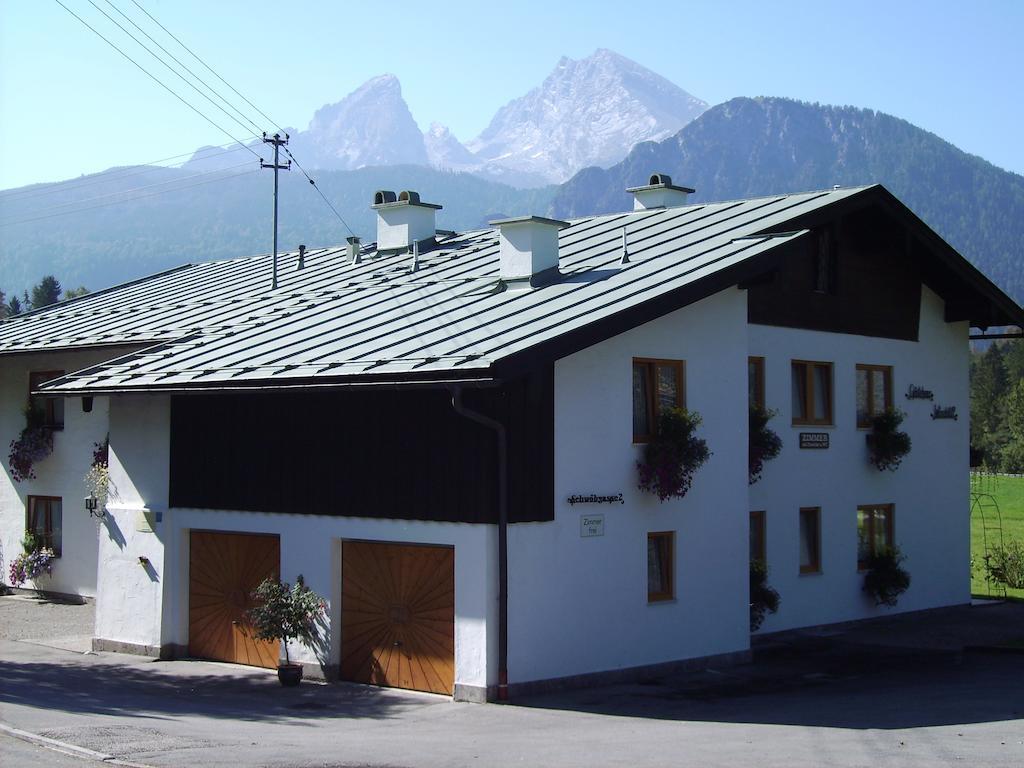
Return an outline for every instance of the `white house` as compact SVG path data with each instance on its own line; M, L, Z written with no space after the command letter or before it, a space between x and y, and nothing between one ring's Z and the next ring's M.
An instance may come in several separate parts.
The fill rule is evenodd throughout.
M16 438L30 389L40 398L63 398L63 428L33 481L0 477L0 542L7 562L42 498L60 530L62 556L43 588L97 596L96 648L173 656L190 655L271 666L280 649L247 636L243 616L250 589L268 574L304 579L330 603L319 647L292 651L321 675L483 699L530 688L630 676L665 665L744 657L749 651L748 560L763 557L783 603L761 632L968 602L968 328L1024 324L1024 312L879 185L687 206L687 190L658 175L634 193L634 211L563 222L528 216L463 234L435 230L435 206L410 193L377 192L378 243L288 253L278 258L278 287L271 290L271 256L195 264L35 312L0 324L0 440ZM700 434L713 452L684 498L665 501L638 489L637 464L660 408L678 404L701 414ZM878 608L863 593L859 559L874 547L899 545L914 581L894 609ZM868 462L864 424L884 408L901 409L914 447L896 472L881 472ZM748 401L751 397L771 408L784 448L753 486L748 483ZM81 500L91 446L109 433L112 492L103 519L93 523Z

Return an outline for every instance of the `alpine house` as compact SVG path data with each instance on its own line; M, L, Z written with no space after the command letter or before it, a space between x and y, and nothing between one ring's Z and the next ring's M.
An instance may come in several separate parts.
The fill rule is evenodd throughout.
M319 643L291 651L321 675L482 700L550 685L626 677L673 665L744 659L750 648L749 561L763 559L783 602L761 632L965 603L969 595L968 456L968 328L1024 324L1023 311L880 185L691 205L688 190L657 174L633 192L634 211L567 221L528 217L495 221L492 229L455 233L435 229L435 210L414 192L376 193L377 242L258 257L192 264L0 323L0 440L17 438L28 398L48 414L54 448L29 480L0 476L0 544L9 563L26 528L61 550L52 574L35 587L96 596L95 648L275 665L280 646L252 640L244 625L250 590L266 575L304 579L330 603ZM638 466L663 414L676 405L701 415L697 432L712 452L685 495L662 500L638 487ZM879 606L861 590L868 557L898 545L913 581L894 608ZM869 459L867 426L887 410L900 410L913 447L895 472L880 471ZM756 483L749 484L748 406L753 401L776 413L769 423L784 445ZM93 447L109 434L110 492L97 526L80 501Z

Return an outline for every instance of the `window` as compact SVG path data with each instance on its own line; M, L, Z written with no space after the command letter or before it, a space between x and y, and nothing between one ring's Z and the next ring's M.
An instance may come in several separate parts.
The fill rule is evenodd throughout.
M648 602L656 602L674 599L674 532L648 532L647 545Z
M820 546L820 508L813 508L801 508L799 515L800 557L800 565L799 570L801 574L821 573Z
M64 398L32 395L31 393L41 385L46 382L64 375L64 370L30 372L29 377L29 407L33 410L43 414L45 426L59 429L64 427Z
M765 407L765 361L763 357L748 357L748 399L749 405L754 406Z
M832 364L826 362L792 361L792 424L797 425L832 425Z
M894 516L894 506L891 504L859 506L857 511L858 559L858 569L863 571L867 566L867 561L871 556L892 548L893 544Z
M62 502L60 497L29 496L28 500L26 524L26 532L34 535L42 546L52 547L56 556L61 556Z
M649 441L656 429L659 416L663 409L684 406L684 361L669 360L633 359L633 441L639 443Z
M765 511L750 511L749 531L750 561L756 560L767 563L766 552L766 538L765 515Z
M856 369L856 399L857 427L870 427L872 418L884 412L892 407L892 368L888 366L857 364Z

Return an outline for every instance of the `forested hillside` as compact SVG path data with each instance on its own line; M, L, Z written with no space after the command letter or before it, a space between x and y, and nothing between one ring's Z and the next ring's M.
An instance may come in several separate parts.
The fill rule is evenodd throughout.
M560 218L626 209L631 203L625 187L644 184L652 171L668 172L675 182L696 188L695 202L738 198L880 182L1020 303L1024 298L1024 177L998 168L905 121L872 110L817 105L776 98L737 98L708 110L669 140L639 144L623 162L606 170L588 168L560 187L550 213Z

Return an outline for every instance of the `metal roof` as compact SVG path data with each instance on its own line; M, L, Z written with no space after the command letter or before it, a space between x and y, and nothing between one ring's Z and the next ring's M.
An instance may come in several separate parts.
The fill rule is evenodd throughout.
M437 246L421 250L415 271L411 254L381 254L365 246L359 264L350 264L345 247L307 250L302 270L296 253L278 255L278 289L270 290L270 255L193 264L60 304L0 323L0 354L113 345L147 345L144 349L54 380L45 389L69 393L328 384L371 379L484 378L503 362L553 340L750 261L800 237L807 229L776 234L787 222L863 192L861 187L573 219L559 234L560 279L536 289L508 290L498 278L497 229L438 235ZM628 240L629 263L620 264L624 229Z

